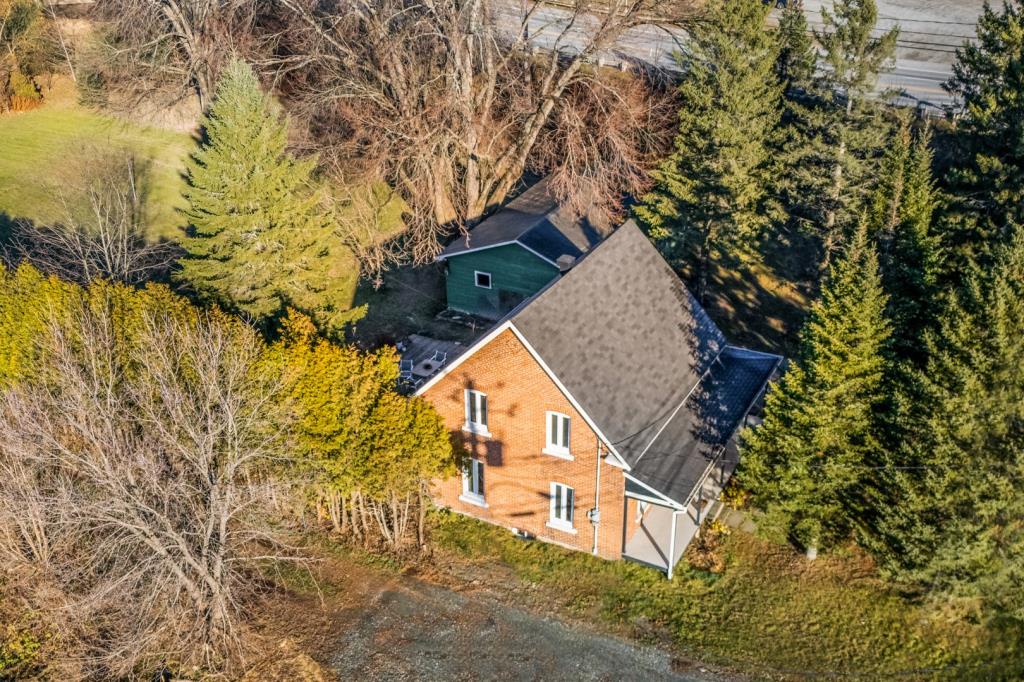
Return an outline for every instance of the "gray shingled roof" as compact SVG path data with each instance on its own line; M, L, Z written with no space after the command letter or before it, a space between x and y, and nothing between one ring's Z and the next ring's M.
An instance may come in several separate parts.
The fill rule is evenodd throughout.
M514 316L512 321L598 425L631 466L693 388L725 345L724 337L640 229L630 220L561 278L540 293Z
M630 220L567 272L514 313L511 320L632 468L635 477L674 499L685 498L708 463L704 456L715 446L728 439L779 359L726 347L726 339L640 229Z
M536 252L551 262L556 264L560 256L566 255L578 258L602 241L611 231L611 226L594 216L577 216L567 207L561 206L549 191L549 180L545 178L531 187L503 208L479 224L464 237L458 237L444 249L438 258L443 259L463 253L517 242Z
M707 376L688 399L685 405L633 466L630 474L680 504L685 504L710 464L735 430L779 363L779 357L728 346L713 364Z

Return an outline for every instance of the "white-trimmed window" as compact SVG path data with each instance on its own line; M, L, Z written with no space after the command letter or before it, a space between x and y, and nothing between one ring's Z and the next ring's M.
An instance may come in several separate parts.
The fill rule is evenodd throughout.
M492 277L490 272L474 271L475 286L480 288L491 289L492 287Z
M546 441L544 453L567 458L570 457L570 417L560 413L548 411L546 415Z
M552 482L550 486L550 516L548 525L553 528L574 533L573 523L574 515L574 489L563 484Z
M488 415L487 396L482 392L470 389L465 389L465 409L466 421L464 430L474 433L484 435L490 435L488 429Z
M484 462L474 459L469 459L463 471L462 499L467 502L479 505L485 505L484 486Z

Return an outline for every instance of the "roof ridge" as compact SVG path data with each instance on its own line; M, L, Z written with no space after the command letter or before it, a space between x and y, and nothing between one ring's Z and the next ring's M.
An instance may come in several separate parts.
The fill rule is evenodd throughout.
M658 438L689 400L692 395L704 382L708 377L712 369L719 360L722 354L729 345L723 344L722 348L717 353L700 377L694 384L669 416L644 448L633 463L633 467L638 463L653 445Z

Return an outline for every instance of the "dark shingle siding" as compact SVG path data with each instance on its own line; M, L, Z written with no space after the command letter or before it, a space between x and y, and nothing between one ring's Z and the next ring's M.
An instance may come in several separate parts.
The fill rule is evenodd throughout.
M455 257L467 252L517 241L554 264L563 254L578 258L602 241L611 231L610 225L596 217L575 215L569 207L560 205L548 189L548 181L545 177L518 197L470 231L468 235L457 238L444 249L439 258L445 259Z

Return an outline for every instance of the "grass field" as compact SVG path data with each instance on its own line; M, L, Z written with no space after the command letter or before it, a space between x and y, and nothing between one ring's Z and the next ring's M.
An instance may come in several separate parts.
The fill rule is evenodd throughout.
M1018 679L1024 664L1021 633L955 620L893 592L878 579L870 563L864 556L825 556L810 564L789 547L770 543L736 530L724 541L725 570L718 574L682 569L671 582L655 570L625 562L609 562L544 543L519 540L506 530L454 514L440 512L433 538L444 552L455 557L454 562L475 565L475 574L494 576L509 570L543 601L586 622L602 621L627 635L674 648L682 656L740 671L760 679L816 679L820 678L982 680Z
M97 156L112 152L125 152L135 157L142 167L148 167L149 194L147 204L149 230L153 238L173 238L181 222L175 210L182 205L181 193L184 162L194 143L189 135L156 128L139 126L85 109L76 103L73 90L66 85L51 92L43 107L31 111L0 116L0 212L9 218L28 218L44 224L59 219L62 214L61 197L73 202L76 191Z
M0 116L0 229L7 221L25 218L44 225L61 220L66 213L65 202L73 208L81 201L90 169L111 158L119 162L121 155L133 157L145 188L146 226L151 239L178 239L181 234L185 162L197 143L191 135L161 128L144 126L82 107L77 102L73 84L58 79L55 88L48 92L43 106L34 110ZM363 210L375 209L383 232L375 238L392 236L401 226L401 212L404 205L379 188L355 196ZM354 254L346 249L337 254L332 266L351 291L353 308L364 303L355 299L359 281L359 264Z

